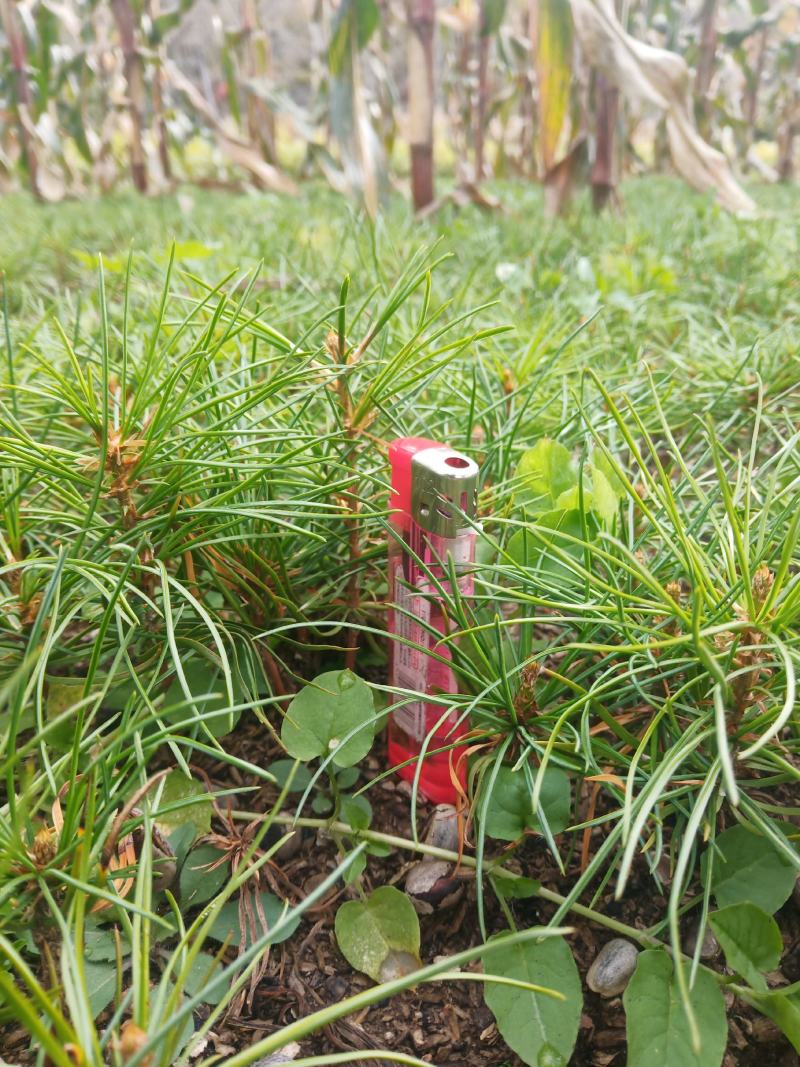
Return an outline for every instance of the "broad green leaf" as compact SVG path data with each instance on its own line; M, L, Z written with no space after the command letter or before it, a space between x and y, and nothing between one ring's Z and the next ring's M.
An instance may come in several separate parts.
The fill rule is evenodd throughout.
M591 467L593 474L600 473L604 478L612 492L618 501L624 498L626 494L626 490L622 481L614 466L600 449L594 449L591 459Z
M335 932L338 946L350 965L379 982L404 974L409 974L421 966L419 957L420 945L419 919L412 903L404 893L392 886L381 886L364 901L350 901L343 904L336 913Z
M301 764L297 764L295 760L286 759L276 761L270 764L268 769L275 779L278 786L282 788L286 783L291 775L291 784L288 790L288 794L301 793L310 785L312 775L308 768Z
M117 970L115 962L103 961L93 961L86 959L83 965L90 1007L94 1019L107 1008L114 998L117 985Z
M381 857L385 858L392 854L394 850L392 846L382 842L376 841L368 841L365 848L365 853L372 856Z
M365 757L372 746L376 724L372 691L366 683L348 670L324 672L299 691L288 706L282 725L281 740L291 756L305 761L333 753L332 761L337 768L351 766ZM357 732L348 741L343 739L356 728Z
M565 125L568 121L572 80L573 26L570 4L564 0L540 0L536 6L535 63L537 75L539 124L542 161L545 173L549 172L557 161L558 150L563 147Z
M227 940L228 945L239 946L242 934L239 909L239 898L226 903L221 909L209 932L209 937L220 942ZM263 891L258 894L259 901L268 929L274 927L284 914L285 908L284 903L271 893ZM250 910L255 918L255 926L254 931L245 924L245 944L249 945L260 939L265 932L258 917L258 908L253 900ZM292 936L300 922L300 918L296 917L271 944L277 944Z
M184 985L185 991L192 997L200 995L204 1003L211 1005L217 1005L229 991L230 987L226 982L221 982L210 991L206 993L212 981L224 967L224 963L210 954L201 952L195 959L185 978Z
M208 833L211 826L212 804L206 786L201 782L186 776L182 771L175 769L167 775L161 795L160 811L156 817L156 825L167 837L182 826L192 826L196 838ZM183 801L192 801L170 811L162 811L168 807Z
M499 771L493 785L485 816L485 828L488 835L499 840L516 841L528 830L539 830L542 825L533 811L531 793L523 768L516 770L504 765ZM552 833L557 834L564 830L569 822L571 810L571 795L569 778L561 768L547 767L539 798L539 803Z
M318 815L328 815L333 809L333 800L327 793L319 792L313 798L311 806L314 813Z
M610 525L617 514L619 500L605 472L597 466L592 466L591 472L592 476L591 508L601 519L606 525Z
M778 910L790 896L796 879L796 871L766 837L739 824L717 836L710 889L720 908L748 900L770 914ZM703 885L707 884L710 850L706 850L701 863L701 878Z
M110 256L88 253L79 249L72 249L72 255L84 266L96 274L102 261L102 267L104 272L114 274L124 273L127 267L127 256Z
M360 796L355 797L345 796L341 798L340 813L342 820L347 823L355 830L365 830L369 827L372 817L372 808L366 797Z
M777 989L764 993L749 993L743 996L745 1000L774 1021L791 1043L796 1051L800 1053L800 995L795 988L793 992L787 993Z
M224 737L235 728L241 716L241 711L232 711L230 702L225 692L225 680L222 671L206 659L195 658L183 667L185 677L188 687L194 698L194 706L209 732L216 738ZM192 726L190 721L194 714L193 706L188 703L182 687L176 677L166 692L163 716L166 722L185 723L184 730L190 731ZM249 699L235 673L232 686L235 705L245 703Z
M50 677L47 682L47 693L45 705L45 717L47 721L52 721L79 704L72 717L67 717L54 729L49 730L47 736L48 744L57 750L65 751L71 748L74 740L78 715L81 708L85 716L88 710L88 704L84 699L83 691L86 679L73 677Z
M578 509L582 507L584 512L589 511L593 505L593 497L591 492L584 489L582 494L580 485L576 484L560 495L557 502L558 507L554 512L550 512L545 514L555 514L561 511L570 511Z
M577 476L570 453L564 445L549 438L542 438L530 449L523 454L516 469L517 497L524 503L529 514L540 514L558 507L559 498L577 484Z
M103 707L110 710L123 710L130 699L135 693L138 698L138 692L132 680L126 679L120 683L112 685L107 691L103 699Z
M179 261L204 259L213 255L216 250L197 240L189 240L175 242L174 249L174 258ZM157 257L158 262L166 263L170 260L171 250L168 250Z
M537 895L540 887L539 881L525 877L511 877L499 870L490 872L490 878L493 886L500 895L507 899L527 899Z
M500 768L492 786L491 796L488 800L484 819L485 831L489 836L499 840L515 841L522 837L528 826L528 819L532 817L532 805L529 787L521 770L515 771L505 766ZM488 778L485 778L483 788L488 788ZM482 802L478 810L482 810Z
M117 957L117 941L113 926L102 926L95 922L94 917L88 917L84 934L84 954L86 959L94 963L115 961ZM129 952L130 947L127 937L124 932L120 929L120 951L123 956Z
M778 967L783 948L780 930L773 917L749 901L730 905L710 915L708 920L724 952L728 966L742 976L752 988L761 992L766 991L766 982L762 973L770 972Z
M550 937L537 942L526 942L495 950L484 960L484 970L494 975L534 984L561 994L563 999L511 986L487 983L484 988L484 997L497 1022L498 1029L506 1042L523 1061L533 1067L567 1067L579 1030L583 999L579 973L568 944L562 937Z
M343 879L346 884L351 885L357 883L365 871L367 863L367 855L366 850L354 856L343 875Z
M724 998L714 978L705 970L699 969L689 996L703 1043L699 1052L694 1052L690 1028L681 997L671 958L664 949L644 950L639 954L636 970L623 995L626 1016L628 1051L627 1067L717 1067L722 1062L727 1040L727 1023Z
M345 791L353 787L358 780L360 772L357 766L351 766L343 769L336 774L336 780L339 791Z
M196 838L194 826L190 824L184 824L168 835L168 841L173 850L176 862L179 866L183 864Z
M548 511L536 519L536 531L522 527L508 541L507 550L512 559L520 566L567 581L576 581L578 576L562 558L562 553L579 563L583 563L584 549L582 544L585 526L587 535L593 534L595 525L588 515L584 517L579 509ZM567 540L563 534L576 540Z
M222 861L223 853L211 844L203 844L189 852L181 869L179 880L179 888L182 907L186 908L205 903L217 894L230 876L230 863L226 860Z

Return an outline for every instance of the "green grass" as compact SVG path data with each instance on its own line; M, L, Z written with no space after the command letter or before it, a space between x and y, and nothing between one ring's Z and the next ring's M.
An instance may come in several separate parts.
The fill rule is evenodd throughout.
M357 641L356 671L381 679L388 439L410 433L440 438L477 456L482 466L480 567L474 601L449 603L460 637L453 654L462 689L451 697L485 745L471 766L477 866L494 855L488 824L508 764L522 772L547 845L563 868L571 863L589 824L605 833L553 920L564 923L574 904L598 910L607 884L624 894L633 865L645 864L658 886L669 867L668 910L646 937L669 936L678 947L684 911L710 909L711 888L697 881L701 851L713 856L714 835L737 820L755 829L796 869L800 864L793 836L785 827L787 788L796 788L798 739L792 705L798 660L800 281L797 270L800 200L793 189L756 190L763 212L757 220L734 220L669 180L628 184L625 215L594 217L582 201L568 220L545 221L538 188L501 186L502 213L446 209L433 222L415 222L397 198L374 228L330 191L310 186L295 200L198 192L146 203L132 197L43 208L18 195L0 201L7 339L0 412L3 505L0 640L0 928L5 958L33 998L28 1025L39 1047L54 1044L36 1020L43 1011L62 1039L80 1043L93 1063L128 1013L150 1036L170 1034L159 1062L170 1063L183 1033L171 1019L209 928L154 899L147 845L140 860L135 892L114 905L135 963L114 997L118 1014L99 1037L88 1015L81 948L90 903L101 891L116 811L143 789L145 829L167 802L150 775L156 757L185 770L203 752L261 782L269 771L230 752L225 740L244 714L275 736L289 691L319 669L342 666L346 647ZM562 472L576 488L570 501L544 505L530 482L530 449L544 437L563 444ZM547 769L568 772L572 799L571 830L556 841L544 797ZM154 999L147 990L157 923L168 924L175 961ZM52 1006L56 964L45 966L44 935L72 947L62 955L63 1017ZM42 862L32 846L60 795L65 826ZM579 782L602 774L597 810L578 812ZM519 700L520 674L533 660L542 667L533 703ZM243 989L257 963L256 952L231 964Z

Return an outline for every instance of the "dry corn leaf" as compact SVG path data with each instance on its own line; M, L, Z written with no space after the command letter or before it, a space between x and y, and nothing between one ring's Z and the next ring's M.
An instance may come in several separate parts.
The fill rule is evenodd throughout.
M570 0L575 28L579 41L591 64L603 73L632 103L664 112L671 154L675 168L688 183L702 191L714 191L719 204L731 212L755 212L756 205L735 179L725 156L702 139L696 128L692 114L690 71L684 59L673 52L639 41L626 32L616 15L613 0Z

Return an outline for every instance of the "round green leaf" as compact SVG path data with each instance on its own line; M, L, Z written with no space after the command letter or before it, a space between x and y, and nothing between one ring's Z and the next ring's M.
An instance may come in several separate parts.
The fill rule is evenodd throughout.
M348 901L339 908L335 921L335 935L341 952L354 968L365 973L378 982L412 972L421 966L419 957L420 941L419 919L412 903L404 893L390 885L377 888L366 901Z
M194 843L197 836L193 825L188 823L179 827L168 834L168 841L174 853L176 862L179 866L182 865Z
M195 959L185 977L184 986L185 991L192 997L200 995L204 1003L212 1005L218 1005L230 991L229 981L216 983L212 989L212 983L224 967L224 963L219 959L207 953L200 952Z
M84 934L84 952L86 960L96 963L117 961L117 940L114 927L97 923L94 917L88 917ZM131 949L126 935L120 930L120 952L125 956Z
M585 515L575 506L545 512L536 519L537 530L526 527L519 528L508 541L507 550L512 560L520 566L566 581L573 581L577 578L575 572L563 559L563 554L579 563L583 563L584 549L581 543L587 535L592 537L598 525L589 515ZM584 497L585 507L589 501Z
M357 766L353 766L341 769L336 775L336 780L339 791L344 791L349 789L356 784L359 778L359 770Z
M607 525L611 524L618 510L619 500L605 471L599 467L592 466L592 508Z
M156 825L168 838L175 830L188 824L194 828L195 838L210 832L212 805L206 786L201 782L187 776L181 771L176 769L170 772L166 777L161 795L160 809L156 816Z
M486 833L498 840L516 841L528 830L541 830L539 818L533 813L532 796L524 770L503 766L495 778L485 817ZM569 823L571 808L570 782L565 772L559 768L549 767L544 770L544 778L539 800L541 809L553 834L561 833Z
M497 1022L498 1029L506 1042L525 1063L537 1067L544 1063L557 1067L566 1067L577 1039L583 1002L579 973L568 944L563 938L553 936L539 941L519 943L495 950L483 961L486 973L529 983L562 993L564 999L500 984L486 983L484 997Z
M302 689L290 703L283 721L281 733L282 742L291 756L306 761L333 753L332 762L338 767L349 767L364 758L372 746L376 724L372 691L366 683L348 670L324 672ZM345 740L352 731L357 731L349 739Z
M301 793L310 785L312 775L308 768L299 764L295 760L286 759L273 762L268 767L269 773L273 775L278 786L282 789L291 776L291 783L288 790L288 794Z
M766 982L762 973L772 971L778 967L783 949L783 943L779 927L772 917L750 901L730 905L710 915L709 922L724 952L729 967L743 976L752 988L766 992Z
M355 884L363 874L366 868L367 860L367 855L366 850L355 855L343 875L344 882L349 885Z
M348 824L355 830L365 830L369 827L372 817L372 807L365 796L343 796L340 802L340 815L342 820Z
M493 888L505 899L528 899L537 895L540 888L540 882L526 877L511 877L499 869L490 873L490 878Z
M523 454L516 469L517 493L518 499L525 504L531 515L552 510L557 504L559 497L577 484L577 476L569 450L562 444L549 438L542 438L530 449Z
M165 721L184 724L182 728L187 731L194 729L190 721L196 712L213 737L222 738L233 730L241 717L241 710L231 711L231 702L226 693L225 678L222 671L212 663L204 659L194 659L184 666L184 676L189 690L194 696L193 705L188 702L183 688L178 679L174 679L165 696L163 717ZM250 699L235 673L232 678L233 702L241 705Z
M788 861L765 836L738 824L716 837L710 888L720 908L747 900L771 915L790 897L797 873ZM704 886L707 884L710 849L702 856L701 877Z
M321 792L315 795L312 801L311 807L313 812L318 815L328 815L333 809L333 801L329 794Z
M723 995L713 977L704 970L698 970L689 996L701 1038L701 1049L694 1051L689 1025L674 972L672 960L665 950L645 950L639 954L636 970L623 995L626 1016L628 1051L627 1067L720 1067L727 1042L727 1022Z
M78 709L82 709L84 714L88 713L89 705L84 698L85 679L72 677L55 677L48 679L45 709L45 717L48 723L74 708L76 709L74 715L66 718L56 727L49 730L47 737L48 744L57 750L66 751L72 747L78 718Z
M179 885L181 903L184 908L195 906L206 902L217 894L230 876L230 865L228 861L219 862L224 854L212 845L205 844L197 847L188 854L180 872Z
M115 962L107 961L93 961L86 959L83 964L83 968L90 1008L94 1019L113 1001L117 986L117 968Z

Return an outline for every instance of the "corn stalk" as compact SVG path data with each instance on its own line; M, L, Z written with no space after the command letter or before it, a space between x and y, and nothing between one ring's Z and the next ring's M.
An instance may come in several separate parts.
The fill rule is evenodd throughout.
M590 175L594 210L599 211L605 207L614 192L616 184L615 151L615 137L619 103L619 90L607 80L604 74L598 73L595 79L594 91L595 109L595 153Z
M478 24L478 95L475 131L475 177L478 182L484 175L484 150L487 107L489 99L489 61L492 42L499 30L505 14L506 0L481 0Z
M136 18L129 0L111 0L111 8L118 32L123 56L125 78L127 87L128 109L131 121L130 150L131 169L134 186L140 193L146 193L148 184L146 158L143 141L143 125L146 102L145 97L145 82L143 64L136 38Z
M540 166L545 188L545 205L548 214L559 214L570 197L577 170L581 164L582 154L577 144L570 145L571 122L570 117L573 71L573 22L569 4L563 0L530 0L530 22L536 73Z
M27 73L26 47L24 38L17 20L16 5L15 0L0 0L0 12L8 46L13 76L13 109L17 123L25 166L32 191L37 197L41 196L38 178L38 161L33 132L33 100Z
M360 190L368 213L374 218L378 210L382 164L379 142L371 123L367 106L362 75L361 52L366 47L378 26L380 15L376 0L341 0L334 22L328 53L328 62L331 75L330 92L330 117L331 129L341 151L347 185Z
M270 76L271 60L269 39L259 21L256 0L242 0L242 24L241 35L243 44L245 75L247 81L254 80L264 81ZM265 159L271 163L276 163L275 128L275 120L272 112L265 101L259 95L248 88L247 99L247 126L251 142L260 146Z
M488 9L488 0L481 0L478 27L478 96L476 114L475 139L475 181L480 181L484 174L484 146L486 115L486 109L488 94L488 71L490 40L490 31L487 25Z
M408 13L408 98L412 196L415 209L419 211L429 205L434 200L434 159L433 130L435 87L434 62L435 22L435 0L409 0Z
M710 102L708 96L715 64L717 40L716 23L717 0L703 0L700 16L700 35L698 57L695 76L696 113L699 127L706 134L710 124Z
M745 150L748 151L754 142L756 126L758 119L758 97L764 73L770 24L766 23L760 29L755 49L755 61L753 69L749 76L747 89L745 97L744 112L746 124L746 141Z
M169 141L164 109L164 88L165 80L163 67L165 62L166 54L163 44L159 40L155 47L155 64L152 75L151 94L153 116L160 164L163 176L167 182L172 178L172 170L169 152ZM160 14L160 0L146 0L145 10L152 24L156 22Z
M788 87L785 93L781 109L781 119L778 134L778 171L779 179L784 182L791 181L794 175L795 138L800 126L800 44L793 42L786 50L789 56L787 75Z

